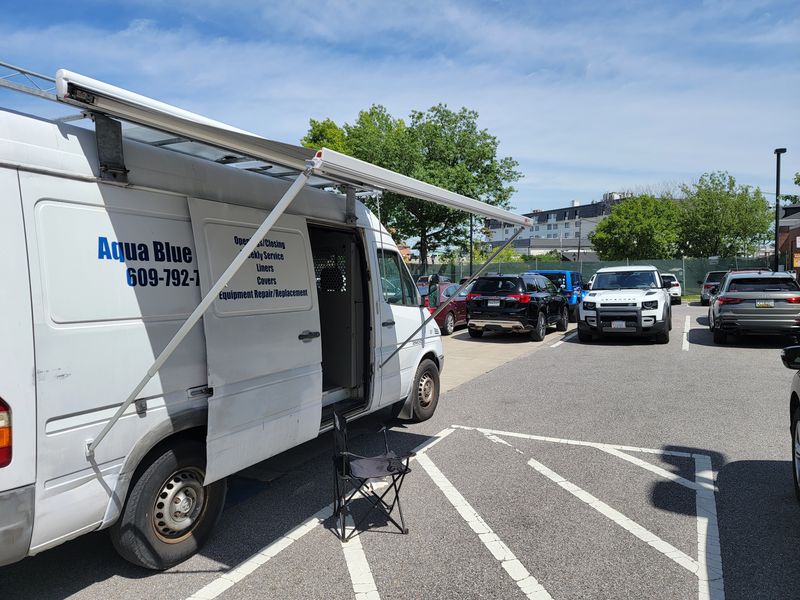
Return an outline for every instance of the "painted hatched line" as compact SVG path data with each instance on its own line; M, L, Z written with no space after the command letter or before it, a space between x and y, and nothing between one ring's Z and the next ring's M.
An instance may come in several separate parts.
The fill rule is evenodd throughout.
M300 525L292 529L250 557L223 574L187 598L187 600L213 600L235 584L251 574L257 569L305 535L332 515L334 505L331 503L316 513ZM417 453L416 460L431 448L453 432L453 428L447 428L421 444L411 451ZM373 596L366 597L362 600L372 600Z
M513 553L499 538L468 502L436 466L426 454L417 457L420 464L449 501L476 534L484 545L500 563L503 568L527 597L533 600L552 600L552 596L547 591L516 557Z
M715 477L710 456L704 454L652 449L572 440L454 425L454 428L479 431L490 441L509 446L520 454L524 453L498 436L504 436L575 445L595 448L622 459L681 485L696 490L696 513L698 548L698 556L696 560L676 549L675 553L669 552L670 545L662 540L663 545L648 543L673 560L695 573L699 581L698 600L724 600L724 581L716 506L716 492ZM624 525L629 523L640 529L639 534L656 536L588 493L563 478L532 458L529 465L578 497L591 506L592 500L596 501L594 508L641 538L637 533ZM694 459L695 467L695 482L690 481L676 474L626 454L622 450ZM696 569L689 568L692 562L696 564ZM611 517L614 512L620 521ZM600 510L599 505L605 506L604 510ZM683 560L680 555L684 556L688 561Z
M355 596L355 600L381 600L359 537L360 536L356 535L346 542L341 542L341 545L352 583ZM348 514L345 521L347 527L353 528L354 525L352 517Z
M692 573L696 575L699 569L699 562L687 555L656 535L576 485L572 483L534 459L528 459L528 465L607 518L649 545Z

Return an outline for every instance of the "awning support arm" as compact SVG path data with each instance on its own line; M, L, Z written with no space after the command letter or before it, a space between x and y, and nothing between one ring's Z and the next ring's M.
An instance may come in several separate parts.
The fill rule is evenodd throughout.
M89 461L93 459L96 448L146 385L159 370L211 305L218 295L240 268L301 190L311 175L313 166L309 165L295 180L249 240L234 259L158 356L144 376L100 432L96 438L86 441L86 456Z
M382 362L380 366L382 368L387 364L392 357L396 354L421 330L432 320L442 312L456 297L460 293L482 273L502 251L514 241L525 229L524 226L518 228L508 241L500 247L491 255L487 261L480 266L477 270L465 283L461 285L453 295L440 305L438 309L433 313Z

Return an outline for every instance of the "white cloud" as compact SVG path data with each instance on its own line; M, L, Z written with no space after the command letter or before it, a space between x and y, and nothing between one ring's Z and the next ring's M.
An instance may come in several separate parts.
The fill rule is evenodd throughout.
M24 28L8 21L0 25L1 59L50 74L63 66L282 141L295 142L306 132L309 117L351 122L359 110L380 102L398 117L440 102L477 109L481 124L501 140L501 151L518 159L525 175L513 204L522 209L556 207L574 198L587 202L608 190L660 184L662 180L687 181L710 169L727 169L739 180L770 190L774 184L773 148L800 139L800 76L791 61L798 58L797 15L776 19L769 17L770 4L747 5L711 2L678 11L671 7L618 6L604 13L591 7L563 22L539 7L496 1L488 11L483 3L445 2L433 4L321 1L266 3L258 8L214 1L170 4L172 21L165 21L163 3L125 4L128 9L139 7L140 14L116 30L87 22ZM790 173L800 169L800 147L784 156L784 189L791 189Z

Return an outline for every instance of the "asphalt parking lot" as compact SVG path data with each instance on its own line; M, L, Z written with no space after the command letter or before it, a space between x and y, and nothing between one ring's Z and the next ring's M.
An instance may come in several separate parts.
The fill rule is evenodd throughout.
M789 341L776 338L737 339L725 346L715 346L705 326L705 307L674 306L672 339L667 346L640 340L612 340L580 345L573 334L550 333L542 344L516 336L469 338L463 329L446 341L447 361L439 410L426 424L394 426L389 439L397 449L418 449L402 494L410 534L401 536L379 521L345 545L332 532L329 435L233 477L226 510L213 540L198 556L165 573L142 572L117 557L103 532L89 535L0 570L0 586L7 598L279 598L712 598L716 599L795 598L800 587L800 509L793 494L788 427L788 391L792 374L780 364L779 349ZM371 435L376 419L357 425L366 434L354 439L355 451L370 452L381 440Z

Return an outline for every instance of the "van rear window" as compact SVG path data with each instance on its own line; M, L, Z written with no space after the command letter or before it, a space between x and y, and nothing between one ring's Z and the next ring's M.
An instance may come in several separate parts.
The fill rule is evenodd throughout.
M485 293L510 292L519 291L520 285L520 280L516 277L493 277L489 278L479 278L475 283L471 293Z

